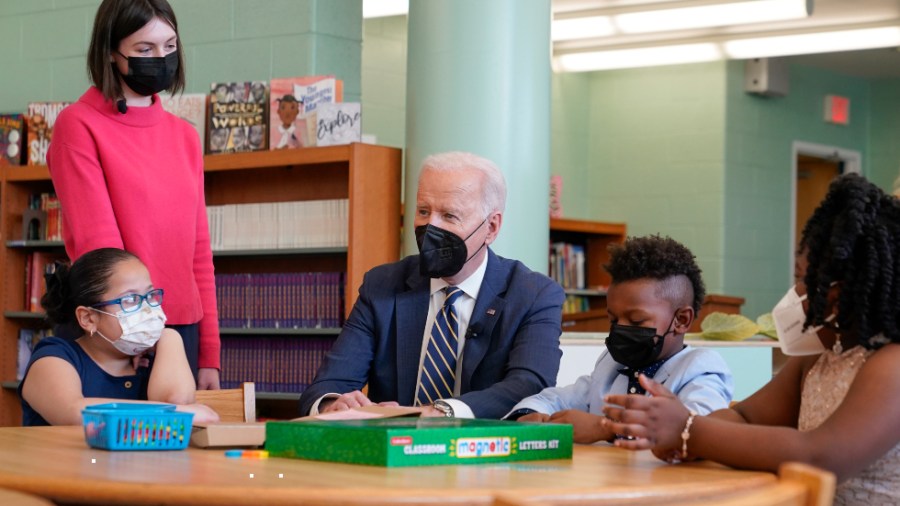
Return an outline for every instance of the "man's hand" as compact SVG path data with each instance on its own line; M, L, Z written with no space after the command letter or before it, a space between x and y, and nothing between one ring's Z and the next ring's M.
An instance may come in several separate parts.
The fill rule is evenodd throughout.
M424 406L421 412L420 417L446 417L446 414L444 412L437 409L432 406Z
M321 401L318 409L319 413L323 413L348 410L358 407L373 405L374 403L366 397L367 396L359 390L343 394L336 398L332 399L325 399Z
M550 415L543 413L536 412L532 413L529 413L518 418L516 421L523 422L532 422L545 423L550 420Z
M554 413L549 418L549 423L567 423L573 425L573 442L577 443L588 444L594 443L598 441L606 441L611 439L614 435L602 424L605 417L578 410L571 409Z
M220 383L219 370L215 368L198 368L198 381L197 390L216 390L220 389Z

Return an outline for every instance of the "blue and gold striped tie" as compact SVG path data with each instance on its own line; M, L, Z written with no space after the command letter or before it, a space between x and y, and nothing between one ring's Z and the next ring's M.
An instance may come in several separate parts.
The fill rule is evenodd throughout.
M444 289L446 296L443 306L436 315L427 347L422 370L419 389L416 400L417 405L431 405L435 400L453 397L457 359L459 323L456 310L453 304L463 292L459 287L449 286Z

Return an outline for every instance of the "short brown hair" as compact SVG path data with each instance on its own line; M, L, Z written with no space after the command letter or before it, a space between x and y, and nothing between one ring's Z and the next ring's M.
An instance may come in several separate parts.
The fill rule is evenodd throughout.
M121 40L139 30L155 17L159 17L172 27L179 39L177 44L178 68L172 85L167 91L175 93L185 88L184 60L182 46L174 12L167 0L104 0L97 10L87 60L87 68L90 79L109 101L123 97L118 71L109 60L111 53L117 50Z

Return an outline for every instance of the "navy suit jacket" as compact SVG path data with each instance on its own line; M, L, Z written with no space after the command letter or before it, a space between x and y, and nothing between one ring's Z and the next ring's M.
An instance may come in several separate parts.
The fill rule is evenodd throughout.
M478 418L501 418L519 401L555 384L560 360L561 311L565 296L560 286L545 275L531 271L522 262L501 258L489 250L486 271L469 324L463 353L460 395L458 399L467 404ZM414 255L395 263L379 266L366 273L355 305L332 349L326 356L312 384L303 393L300 400L301 415L306 415L318 398L329 393L345 393L361 389L368 383L368 396L373 402L396 401L405 406L413 405L430 295L430 279L420 275L418 256Z

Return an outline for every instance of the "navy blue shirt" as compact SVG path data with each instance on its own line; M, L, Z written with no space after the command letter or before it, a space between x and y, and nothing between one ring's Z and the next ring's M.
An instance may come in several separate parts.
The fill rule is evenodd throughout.
M22 388L27 380L30 367L38 360L45 357L56 357L64 360L72 365L81 379L83 397L99 397L129 400L147 400L147 383L149 376L149 368L139 368L136 375L114 376L101 369L76 341L57 337L49 337L37 342L23 379L19 387L19 394L21 399ZM23 426L43 426L51 425L22 398Z

